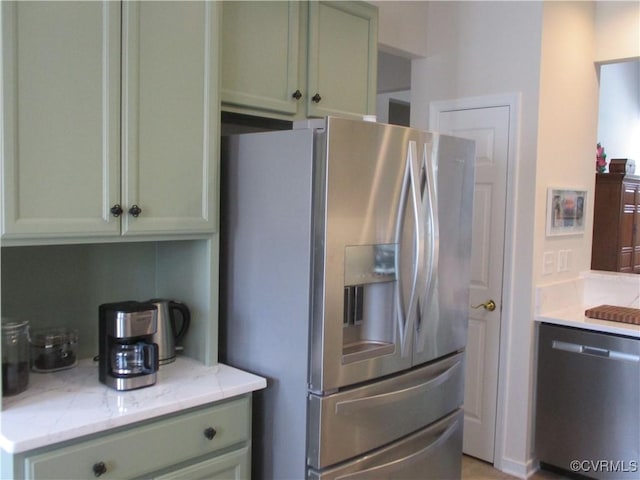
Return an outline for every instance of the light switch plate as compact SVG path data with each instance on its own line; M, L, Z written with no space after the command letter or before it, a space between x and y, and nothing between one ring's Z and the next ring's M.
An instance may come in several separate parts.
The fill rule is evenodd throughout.
M565 272L569 271L570 265L570 254L571 250L559 250L558 253L557 272Z
M548 251L543 253L543 262L542 271L543 275L550 275L554 273L555 267L555 251Z

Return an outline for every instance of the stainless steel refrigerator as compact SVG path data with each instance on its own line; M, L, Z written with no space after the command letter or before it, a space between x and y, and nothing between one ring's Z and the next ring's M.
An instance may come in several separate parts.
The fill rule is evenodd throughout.
M255 396L253 431L253 477L268 479L451 479L461 477L464 354L467 332L474 169L474 145L472 141L392 125L328 117L321 127L229 136L223 142L221 185L221 301L220 348L222 361L268 378L267 388Z

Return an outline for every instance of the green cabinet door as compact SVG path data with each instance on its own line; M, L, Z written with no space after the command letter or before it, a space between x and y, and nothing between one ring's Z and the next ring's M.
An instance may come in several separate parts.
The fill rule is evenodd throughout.
M221 100L225 109L230 110L239 107L260 110L288 115L295 115L302 101L296 92L304 93L304 88L299 81L298 74L299 52L300 6L298 1L283 2L279 1L252 1L246 2L224 1L223 6L221 79Z
M324 2L310 1L309 5L308 86L307 106L308 116L321 117L328 115L357 116L375 114L377 75L377 8L363 2Z
M243 448L203 461L169 473L164 475L154 476L154 480L173 480L177 479L186 480L246 480L250 478L250 456L249 447L243 447Z
M4 140L2 170L2 235L4 239L104 237L122 235L161 235L216 232L218 221L219 88L219 2L97 2L2 2L3 83L2 90L2 133ZM121 212L112 216L113 206L121 206Z
M123 182L122 205L128 213L123 216L123 235L155 234L216 231L217 225L219 108L218 101L218 66L219 4L215 2L123 2ZM139 208L138 216L131 209L135 206Z
M377 37L378 15L376 6L356 1L318 2L289 2L267 1L247 2L225 1L223 5L221 80L222 110L288 120L335 115L356 117L375 113L377 73Z
M106 2L2 2L2 120L3 156L2 163L2 237L7 238L113 235L119 235L120 222L110 215L109 208L120 200L120 3Z

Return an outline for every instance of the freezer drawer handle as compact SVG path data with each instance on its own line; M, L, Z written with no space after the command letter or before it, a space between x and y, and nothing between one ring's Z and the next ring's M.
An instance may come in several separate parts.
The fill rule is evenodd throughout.
M339 476L335 480L352 480L376 478L388 478L389 473L400 472L405 469L409 465L421 461L422 458L426 457L439 448L453 435L459 426L459 420L456 420L443 431L436 440L425 447L405 457L396 459L390 462L357 472Z
M423 395L428 390L438 386L450 379L456 369L461 367L462 363L459 359L447 369L438 373L430 379L417 385L385 393L362 398L337 402L335 406L335 413L338 415L350 415L355 414L364 410L402 401L413 396Z
M563 341L553 340L552 343L552 348L558 350L579 354L601 357L614 360L629 361L637 363L640 362L640 356L638 355L595 347L586 345L582 345Z

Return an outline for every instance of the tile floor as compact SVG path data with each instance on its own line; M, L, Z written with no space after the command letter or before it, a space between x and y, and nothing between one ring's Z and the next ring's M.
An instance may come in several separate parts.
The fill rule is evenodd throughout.
M518 478L502 472L493 468L491 464L482 461L465 455L462 464L462 480L515 480ZM551 472L540 470L528 479L530 480L563 480L566 478Z

